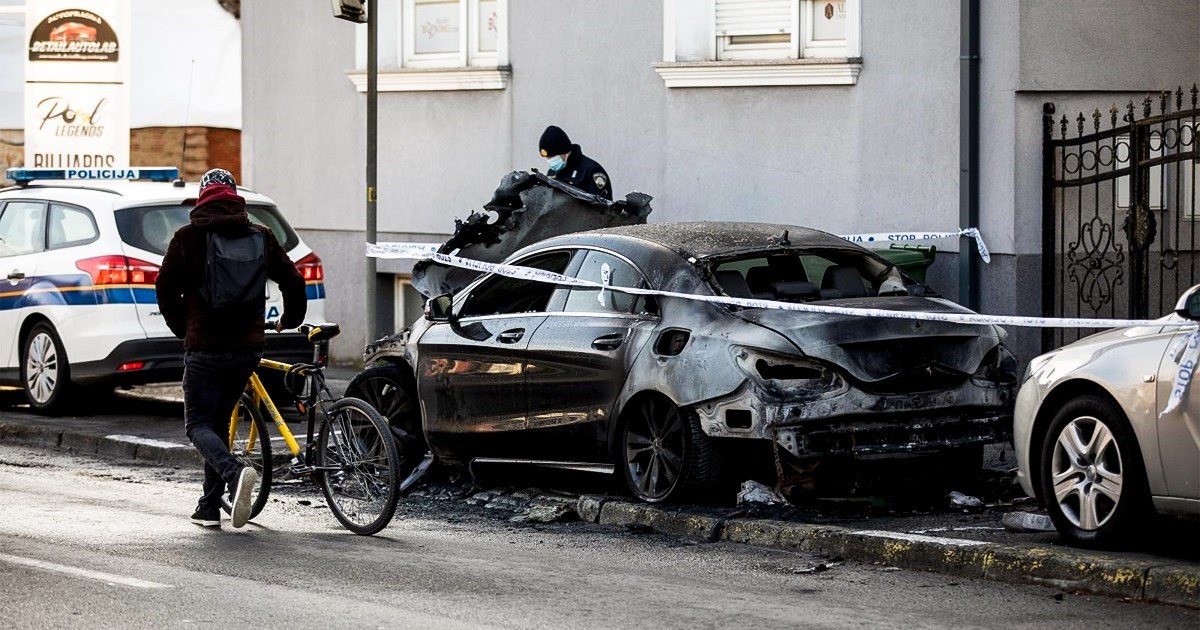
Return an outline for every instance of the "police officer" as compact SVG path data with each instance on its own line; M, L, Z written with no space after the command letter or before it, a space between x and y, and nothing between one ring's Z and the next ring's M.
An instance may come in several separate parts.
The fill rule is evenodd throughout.
M572 144L566 133L559 127L552 125L546 128L539 141L540 155L547 160L549 166L548 177L612 201L611 186L607 172L600 164L583 154L578 144Z

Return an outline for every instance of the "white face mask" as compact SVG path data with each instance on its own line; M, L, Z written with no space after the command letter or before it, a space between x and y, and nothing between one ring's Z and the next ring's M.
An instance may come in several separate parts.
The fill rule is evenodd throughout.
M559 154L554 156L550 157L547 161L550 172L554 172L560 170L565 166L566 161Z

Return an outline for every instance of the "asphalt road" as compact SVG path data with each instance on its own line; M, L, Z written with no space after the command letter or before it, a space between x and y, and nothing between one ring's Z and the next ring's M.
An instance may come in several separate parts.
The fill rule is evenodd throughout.
M122 465L0 445L0 573L0 616L6 628L339 627L523 628L608 627L766 628L801 627L1010 628L1199 627L1200 611L1062 593L1045 587L1008 585L834 561L820 557L727 544L698 545L665 536L586 525L514 525L485 509L469 509L460 502L414 499L406 502L393 525L376 537L358 537L339 529L314 487L282 486L257 522L241 529L206 530L187 521L198 490L198 475L192 471Z

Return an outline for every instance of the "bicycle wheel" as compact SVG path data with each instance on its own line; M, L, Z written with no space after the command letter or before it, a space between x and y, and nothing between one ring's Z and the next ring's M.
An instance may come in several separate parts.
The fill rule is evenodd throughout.
M239 401L237 408L238 414L237 424L234 430L231 452L243 465L252 466L259 474L259 483L250 514L251 520L260 513L268 501L272 475L272 457L270 437L265 421L249 396L243 396ZM231 504L227 493L222 495L222 508L227 513L231 513ZM253 426L253 441L251 442L251 430Z
M396 447L386 423L376 410L364 401L356 398L341 398L329 407L318 438L318 481L331 510L341 524L356 534L369 535L381 530L392 520L398 501L400 459ZM334 466L338 470L323 470Z

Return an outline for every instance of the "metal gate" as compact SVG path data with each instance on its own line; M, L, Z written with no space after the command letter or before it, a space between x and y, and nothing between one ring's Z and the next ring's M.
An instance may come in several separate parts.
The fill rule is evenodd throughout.
M1200 173L1198 88L1194 84L1187 95L1182 88L1142 100L1139 120L1132 101L1122 111L1114 105L1105 116L1098 108L1089 117L1081 112L1072 122L1064 115L1056 121L1054 104L1044 104L1042 313L1059 317L1155 318L1170 312L1183 290L1200 282L1200 189ZM1090 333L1072 329L1043 329L1043 351L1064 345Z

